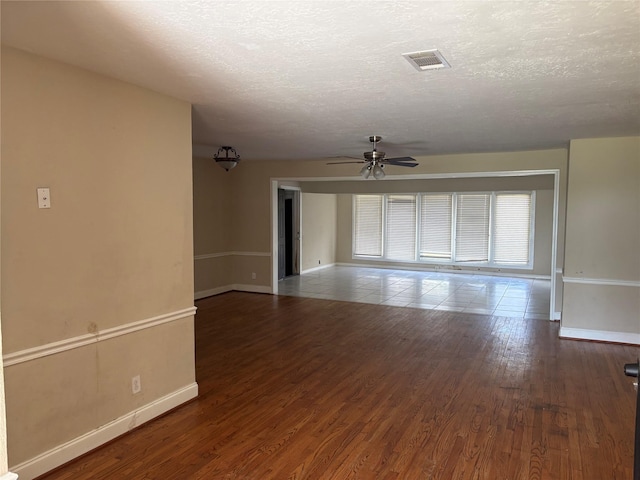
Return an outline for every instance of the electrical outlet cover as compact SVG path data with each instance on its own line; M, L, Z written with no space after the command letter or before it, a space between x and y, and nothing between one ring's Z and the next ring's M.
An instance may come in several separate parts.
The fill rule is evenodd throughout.
M132 378L131 384L132 388L132 393L135 394L139 393L141 390L141 384L140 375L137 375Z

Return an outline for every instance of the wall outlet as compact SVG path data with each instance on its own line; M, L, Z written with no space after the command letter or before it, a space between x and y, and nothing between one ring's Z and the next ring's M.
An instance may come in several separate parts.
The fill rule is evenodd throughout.
M256 278L256 273L254 272L252 272L251 277L254 281Z
M137 376L132 377L131 383L132 393L135 394L139 393L141 390L141 382L140 375L135 375Z
M51 208L50 196L50 192L49 188L43 187L45 188L37 188L38 203L38 207L42 209L43 208Z

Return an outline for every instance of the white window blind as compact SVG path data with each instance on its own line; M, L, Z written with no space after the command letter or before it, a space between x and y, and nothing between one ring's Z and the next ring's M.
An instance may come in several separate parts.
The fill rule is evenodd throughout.
M458 262L487 262L489 258L489 230L490 198L490 194L457 194L456 223L456 239L455 243L456 249L455 260Z
M534 212L535 192L507 192L453 193L435 193L368 195L354 195L354 255L409 262L432 262L456 264L481 264L489 266L511 266L515 268L531 268L533 263Z
M375 256L382 256L383 208L383 195L355 195L355 201L354 224L355 228L354 241L355 245L354 252L355 255Z
M393 260L415 260L416 244L416 199L415 195L388 195L387 200L387 234L386 257Z
M525 265L529 263L530 256L531 200L531 193L517 193L515 194L496 194L496 198L494 218L494 262L504 264Z
M423 259L451 259L451 254L452 246L451 242L452 210L452 194L426 194L421 196L420 249L420 257Z

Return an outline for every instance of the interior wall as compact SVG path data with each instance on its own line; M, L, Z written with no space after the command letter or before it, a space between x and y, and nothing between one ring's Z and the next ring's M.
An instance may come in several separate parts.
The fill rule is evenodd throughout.
M301 272L322 266L334 264L336 260L337 216L337 198L335 194L324 194L302 193L302 259Z
M4 371L2 357L2 341L1 322L0 325L0 477L8 472L7 438L6 429L6 416L5 401L4 378Z
M589 336L591 331L611 332L633 343L640 343L640 255L638 249L640 245L640 137L572 140L570 149L564 280L565 292L561 334L568 336Z
M7 439L6 422L5 389L4 384L4 368L2 342L2 330L1 307L2 300L0 294L0 476L3 476L8 473L8 460L7 447L8 443ZM0 234L0 271L1 269L1 240L2 236ZM0 208L1 206L1 172L0 174ZM1 208L0 209L0 232L1 230ZM1 291L1 274L0 276L0 293ZM0 166L0 171L2 171L1 164ZM1 154L0 156L0 163L1 161Z
M194 278L195 298L201 298L224 291L233 283L232 276L233 249L231 239L231 225L233 209L230 204L233 176L233 171L226 172L210 158L193 158L193 205L194 227Z
M425 178L398 180L370 181L312 182L300 182L301 188L307 192L330 193L372 194L379 193L418 193L449 192L470 192L553 190L554 186L553 175L530 175L526 176L472 177L444 178Z
M554 195L553 190L536 190L535 217L534 258L534 268L532 273L539 275L551 276L552 245L553 229L553 207Z
M9 463L17 473L44 452L59 452L59 446L104 428L107 424L186 387L195 386L193 322L193 245L190 105L157 93L3 46L1 59L2 129L2 246L1 289ZM51 209L39 209L36 198L37 187L50 187ZM140 374L142 391L132 394L132 377Z

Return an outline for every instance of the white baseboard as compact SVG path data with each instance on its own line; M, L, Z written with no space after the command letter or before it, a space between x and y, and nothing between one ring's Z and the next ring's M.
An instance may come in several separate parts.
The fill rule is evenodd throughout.
M245 284L232 284L201 291L199 291L194 293L194 299L197 300L208 297L217 295L231 291L239 291L255 293L264 293L271 294L272 290L270 286Z
M221 294L232 290L232 285L224 286L206 290L199 291L194 293L194 300L198 300L204 298Z
M243 284L232 284L232 290L239 291L255 293L262 293L271 294L272 290L270 286L259 285Z
M553 315L553 320L557 321L561 320L562 316L562 312L555 311Z
M630 280L605 279L593 278L573 277L563 276L562 280L565 283L583 284L598 285L619 286L624 287L633 287L640 288L640 281Z
M561 327L559 334L560 338L589 340L628 344L635 344L640 345L640 333L615 332L611 331L594 330L577 328Z
M16 480L18 479L18 475L14 473L8 472L0 476L0 480Z
M550 275L544 275L529 273L517 273L499 272L484 270L469 270L445 267L421 266L408 262L406 266L398 265L379 265L375 263L349 263L337 262L336 266L385 269L400 270L423 271L436 273L451 274L477 275L492 276L520 278L546 280L550 280Z
M322 265L308 269L302 271L301 274L306 274L320 270L327 268L332 267L336 265L335 263L330 263L332 264L328 264Z
M20 480L31 480L68 462L92 450L146 422L198 396L198 383L193 383L156 400L138 409L116 419L111 422L22 463L11 468L19 475ZM11 476L7 480L14 480ZM3 476L0 480L5 480Z

